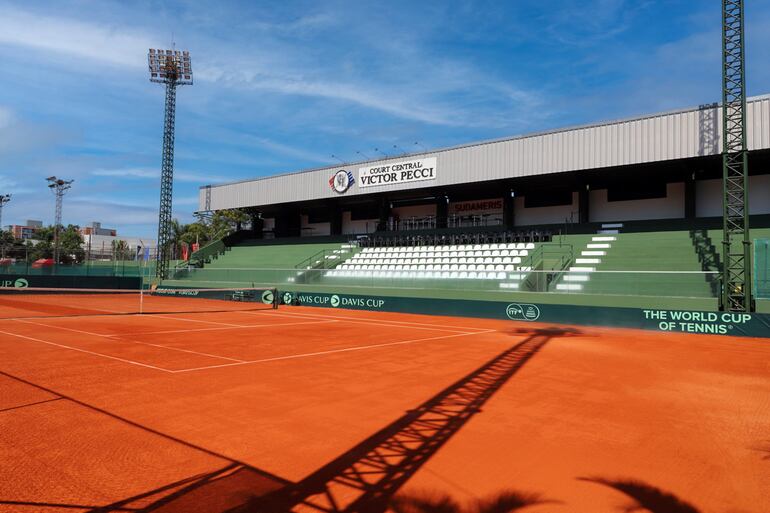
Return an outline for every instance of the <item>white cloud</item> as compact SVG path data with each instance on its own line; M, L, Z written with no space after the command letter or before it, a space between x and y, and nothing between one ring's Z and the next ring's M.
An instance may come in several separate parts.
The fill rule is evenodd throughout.
M0 130L9 127L14 121L14 116L11 110L0 105Z
M485 75L465 62L443 58L436 62L436 56L427 54L419 49L419 41L410 41L411 52L397 56L388 54L390 50L376 47L370 49L376 59L383 62L374 66L397 78L382 83L376 72L363 77L344 76L345 64L329 65L329 60L312 61L306 47L290 38L283 40L271 37L271 30L265 30L266 36L254 42L244 51L234 55L229 46L200 35L196 45L204 50L194 55L195 79L247 90L339 101L382 112L399 118L442 126L474 126L497 125L509 116L478 115L478 98L482 96L497 102L494 111L500 110L500 98L494 98L502 89L514 90L515 94L503 96L502 110L532 110L532 93L516 90L510 84ZM0 45L34 49L49 53L52 57L64 55L89 61L81 66L81 71L93 71L93 61L138 69L146 66L146 49L159 46L156 38L139 29L100 23L91 23L60 17L54 17L3 6L0 10ZM288 24L262 24L280 33L328 28L337 22L336 18L319 12ZM409 71L424 68L426 62L431 62L430 72L416 82ZM462 95L471 96L474 101L463 107ZM452 101L440 101L443 94L452 94ZM227 62L220 61L222 55L228 55ZM333 49L326 58L335 57Z
M30 48L87 59L119 66L141 67L146 65L146 49L157 45L156 39L137 31L118 30L114 25L92 24L64 18L51 17L32 12L19 10L4 5L0 10L0 44Z
M147 168L120 168L116 169L98 169L91 172L92 176L113 177L131 179L148 179L157 180L160 176L160 170L156 170ZM196 183L202 185L218 181L225 181L229 178L217 175L174 170L174 181Z

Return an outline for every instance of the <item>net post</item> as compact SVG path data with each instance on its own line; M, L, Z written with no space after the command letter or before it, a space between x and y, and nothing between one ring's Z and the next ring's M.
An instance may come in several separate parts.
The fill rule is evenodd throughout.
M273 296L273 300L272 309L275 309L274 310L278 309L278 305L280 300L278 293L278 290L275 286L272 290Z

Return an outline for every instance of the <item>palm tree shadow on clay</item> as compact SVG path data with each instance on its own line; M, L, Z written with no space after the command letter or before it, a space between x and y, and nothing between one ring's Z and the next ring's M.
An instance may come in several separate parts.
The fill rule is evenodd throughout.
M638 480L628 479L617 479L613 480L596 477L580 477L579 480L603 485L614 489L634 500L633 504L624 509L629 513L636 511L647 511L651 513L701 513L698 509L671 493Z
M482 499L473 500L464 505L446 494L433 494L425 492L420 493L400 494L396 496L391 500L389 509L394 513L512 513L531 505L553 502L541 499L540 495L531 493L524 493L510 490L506 490Z

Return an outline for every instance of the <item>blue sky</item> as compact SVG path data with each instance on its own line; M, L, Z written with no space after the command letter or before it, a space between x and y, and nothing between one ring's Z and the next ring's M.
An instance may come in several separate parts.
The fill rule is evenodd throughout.
M64 222L83 225L96 220L127 235L156 236L163 107L163 88L148 81L145 56L149 47L167 48L174 39L178 48L191 50L196 85L178 90L174 216L190 222L201 185L334 164L333 154L346 161L395 152L440 147L713 102L720 99L720 1L587 0L443 1L242 1L194 2L78 0L0 2L0 193L14 194L3 213L3 224L19 223L29 218L52 222L54 201L43 180L50 175L76 179L64 205ZM770 0L746 0L749 95L770 93L770 72L766 58L770 42Z

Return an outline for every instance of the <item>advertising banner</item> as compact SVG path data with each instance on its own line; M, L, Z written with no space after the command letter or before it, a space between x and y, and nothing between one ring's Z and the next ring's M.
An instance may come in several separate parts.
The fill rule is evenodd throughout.
M494 214L499 214L503 213L503 198L495 198L493 199L475 200L469 201L455 202L449 203L449 214L460 215L471 215Z
M10 288L77 288L100 289L126 289L139 290L142 285L142 279L137 277L62 275L21 275L1 274L0 279L0 290Z
M425 158L391 163L359 168L359 187L363 188L416 182L436 179L436 158Z
M320 307L466 317L476 317L528 322L632 328L666 332L742 336L770 338L770 314L652 309L606 307L552 304L531 304L527 303L404 297L377 296L307 292L282 292L281 297L283 303Z

